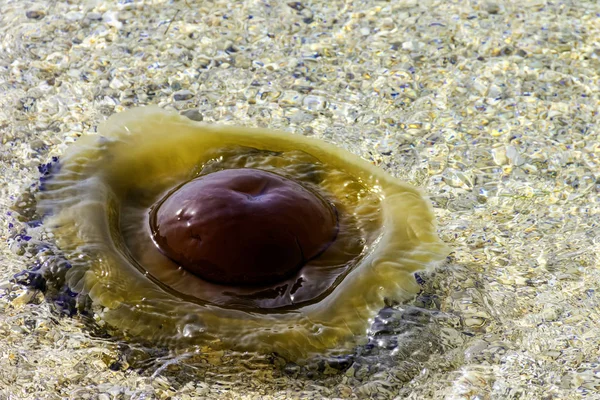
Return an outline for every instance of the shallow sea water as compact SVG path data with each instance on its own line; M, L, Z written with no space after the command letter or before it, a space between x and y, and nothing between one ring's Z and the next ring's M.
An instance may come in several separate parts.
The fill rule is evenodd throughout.
M600 398L598 312L600 177L600 138L598 133L600 5L593 1L412 1L244 2L148 1L26 2L0 0L0 336L0 399L95 398L99 399L284 398L336 398L559 399ZM44 227L28 227L11 209L39 178L38 165L52 161L82 134L95 133L98 124L112 114L139 105L156 104L211 123L279 129L328 141L348 150L428 193L439 224L439 235L453 250L445 266L419 275L421 290L412 300L383 309L364 338L369 342L346 357L302 367L280 357L221 352L182 354L111 338L99 321L63 316L38 293L24 290L10 281L13 275L35 263L29 245L45 236Z

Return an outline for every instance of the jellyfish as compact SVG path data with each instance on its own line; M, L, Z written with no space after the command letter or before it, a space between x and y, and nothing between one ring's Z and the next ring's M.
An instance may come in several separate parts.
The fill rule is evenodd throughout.
M341 354L362 341L372 319L388 302L407 300L419 290L413 273L439 265L449 251L437 236L433 211L420 190L399 180L361 158L328 143L292 133L201 123L155 107L143 107L112 115L99 129L99 134L83 136L67 150L37 196L37 211L65 261L49 272L48 284L66 288L71 293L87 298L95 318L125 336L168 347L201 346L205 348L280 354L297 361L319 354Z

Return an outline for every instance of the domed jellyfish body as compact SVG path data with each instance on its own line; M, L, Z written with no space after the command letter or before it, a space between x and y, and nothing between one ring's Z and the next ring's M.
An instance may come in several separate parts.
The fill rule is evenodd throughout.
M203 124L154 107L145 107L112 116L95 135L84 136L68 149L57 170L38 197L38 210L70 266L61 273L62 283L79 296L89 296L97 317L119 332L160 345L175 347L197 346L267 353L275 352L298 361L316 354L341 354L362 341L372 319L387 301L405 301L419 290L413 273L439 264L448 253L447 247L439 240L431 207L418 189L402 182L357 156L320 140L284 132ZM273 282L254 281L248 286L205 279L165 253L153 238L152 225L149 221L156 206L187 183L226 171L244 169L258 171L292 181L326 201L337 214L335 239L298 268L290 270Z

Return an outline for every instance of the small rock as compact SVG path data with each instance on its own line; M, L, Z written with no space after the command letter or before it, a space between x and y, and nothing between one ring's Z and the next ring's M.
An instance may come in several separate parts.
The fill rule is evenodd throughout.
M11 281L7 280L0 282L0 290L9 290L13 288L14 286L14 285Z
M297 11L301 11L305 8L304 7L301 3L302 2L292 2L288 3L288 6L293 9Z
M67 13L63 16L69 21L77 21L83 19L83 13L75 11L71 11Z
M541 318L542 316L543 321L550 322L552 322L557 321L560 315L560 310L555 306L546 304L545 308L544 309L541 313Z
M102 20L102 14L95 12L90 12L86 14L85 18L89 20L98 21Z
M492 155L494 163L499 166L508 164L508 160L505 147L499 147L492 149Z
M394 20L391 18L384 18L382 21L381 25L383 29L387 30L391 30L394 29L395 25Z
M417 0L397 0L394 5L400 9L405 9L415 7L417 6L418 2Z
M351 367L346 370L345 375L348 377L354 377L355 372L354 363Z
M175 92L173 95L174 100L177 101L183 101L188 100L194 97L194 95L191 91L187 90L182 90Z
M127 89L127 84L117 78L113 78L109 85L109 87L115 90L124 90L126 87Z
M299 373L301 369L298 365L292 362L288 363L284 366L284 372L289 375L295 375Z
M350 355L344 356L331 357L325 360L327 366L335 370L341 371L345 371L349 369L354 365L354 356Z
M42 149L45 145L43 141L39 139L35 139L30 142L30 147L33 151L34 150ZM1 289L1 284L0 287Z
M319 111L323 110L327 108L327 103L326 101L323 97L319 96L309 95L304 98L304 99L303 103L306 109L310 111Z
M106 11L102 16L103 21L109 26L113 27L117 29L121 29L123 26L122 22L119 19L118 13L113 11Z
M487 3L485 6L485 10L490 14L494 15L499 13L500 12L500 8L498 4L492 3Z
M524 158L519 152L515 146L510 145L506 147L506 156L510 161L512 165L516 166L520 166L525 163L525 159Z
M40 20L45 17L45 13L44 11L36 10L31 10L26 12L26 17L29 19Z
M123 389L117 386L114 386L107 390L108 395L109 394L115 398L120 394L123 393Z
M497 85L492 83L488 88L487 97L493 98L497 98L501 96L503 93L502 88Z
M417 43L413 41L408 41L403 43L402 44L402 49L410 51L414 51L418 50L418 43Z
M290 122L298 124L303 124L312 122L316 117L313 115L309 113L307 113L301 110L297 110L290 118Z
M309 8L305 8L299 13L306 19L310 19L312 20L314 16L313 12Z
M36 291L34 290L25 290L24 292L12 300L10 304L14 307L20 307L30 303L33 300L36 295Z
M181 116L182 115L192 120L197 121L202 121L203 119L203 115L196 109L188 109L190 110L185 110L181 112Z
M35 98L31 97L24 97L19 100L19 102L18 106L23 110L27 112L28 111L32 111L33 107L35 106L36 100Z

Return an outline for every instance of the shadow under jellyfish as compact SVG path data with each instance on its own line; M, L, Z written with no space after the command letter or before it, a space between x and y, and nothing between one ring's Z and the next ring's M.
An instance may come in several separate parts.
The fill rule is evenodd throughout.
M60 168L46 182L38 197L38 211L70 265L59 273L70 291L90 298L95 315L117 331L161 345L180 347L200 345L208 348L277 353L298 361L317 354L339 355L364 340L370 321L388 300L405 301L418 291L413 272L431 267L444 259L448 248L437 238L432 210L418 190L394 178L360 158L327 143L303 136L258 129L206 125L151 106L113 115L101 128L98 135L82 136L61 159Z

